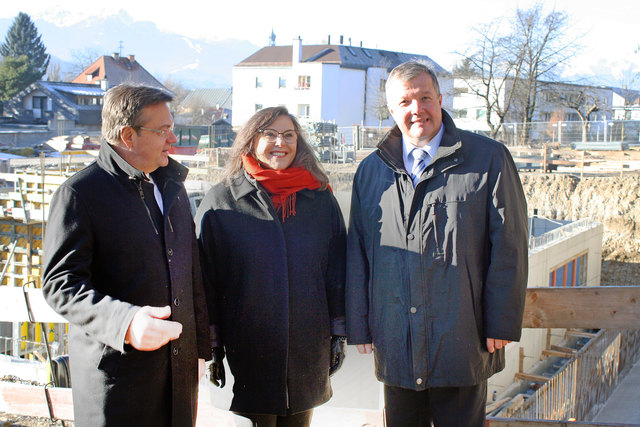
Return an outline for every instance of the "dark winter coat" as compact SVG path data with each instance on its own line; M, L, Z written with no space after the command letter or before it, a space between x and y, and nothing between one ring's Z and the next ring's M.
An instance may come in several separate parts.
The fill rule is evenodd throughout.
M243 412L284 415L310 409L327 401L331 395L329 378L330 338L332 331L344 334L344 284L346 233L341 213L334 197L329 191L300 190L297 194L295 213L283 223L280 214L275 212L269 194L251 178L243 176L230 181L230 186L222 182L213 187L203 200L196 215L196 229L200 244L205 288L210 294L210 306L219 313L216 324L235 382L231 410ZM338 330L342 321L342 331Z
M47 223L44 253L44 294L48 303L70 322L69 338L70 362L76 426L186 426L195 423L198 377L197 358L210 359L208 316L200 272L197 246L188 198L183 185L188 170L171 159L169 165L151 173L162 192L164 209L164 240L157 234L137 187L143 175L120 157L109 144L103 142L97 161L68 179L54 194ZM138 351L123 342L135 310L144 305L155 306L171 306L173 320L182 324L182 336L157 350L149 352Z
M488 353L485 338L519 340L521 330L528 262L526 203L514 162L505 146L490 139L457 129L448 114L443 111L444 136L432 163L424 171L415 189L403 163L402 137L398 127L393 128L383 139L375 152L363 160L354 179L348 243L346 295L348 342L352 344L374 343L377 378L388 385L417 390L445 386L468 386L478 384L504 367L504 350Z

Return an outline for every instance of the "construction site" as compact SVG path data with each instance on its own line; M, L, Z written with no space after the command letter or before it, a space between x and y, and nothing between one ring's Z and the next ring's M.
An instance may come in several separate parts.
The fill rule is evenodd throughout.
M487 407L487 427L564 426L568 423L593 427L618 425L640 426L640 411L634 403L640 399L640 250L640 150L595 151L547 147L509 147L518 166L528 204L530 232L529 257L530 269L522 340L506 347L507 368L490 379ZM0 426L74 425L67 353L67 321L48 308L41 293L43 243L49 204L57 186L96 158L97 150L62 151L59 156L4 161L0 181ZM344 367L332 379L333 399L316 409L312 426L382 426L382 388L373 375L373 360L349 348ZM190 168L188 188L194 211L207 189L219 179L229 149L214 148L200 151L196 156L174 156ZM348 222L351 182L359 161L372 152L371 148L345 151L332 150L326 165L334 192ZM219 390L203 379L200 385L198 426L242 426L244 421L227 411L232 385Z

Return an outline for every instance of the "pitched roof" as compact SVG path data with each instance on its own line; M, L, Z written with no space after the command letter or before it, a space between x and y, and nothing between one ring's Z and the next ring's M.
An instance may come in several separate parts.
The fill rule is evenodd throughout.
M219 88L215 89L196 89L191 91L180 104L181 107L189 107L193 103L201 102L208 107L216 107L230 109L232 108L232 90L225 88Z
M341 45L302 45L302 63L328 63L339 64L342 68L363 69L374 67L384 67L389 71L399 64L412 60L424 62L433 67L435 72L442 76L450 73L426 55L422 55L351 46ZM259 50L236 65L238 67L265 66L292 66L292 52L293 46L267 46Z
M135 59L135 55L130 55L125 57L115 54L112 56L102 56L72 80L72 83L89 83L99 85L102 80L107 79L110 88L122 83L127 83L140 84L158 88L167 91L169 90L164 86L139 63Z
M54 105L54 110L65 118L72 120L77 119L77 115L80 110L101 112L102 105L96 104L85 105L76 103L77 96L103 96L104 92L100 87L92 84L81 84L62 82L36 81L15 95L9 100L5 104L6 111L13 115L18 115L22 105L22 99L27 95L37 90L41 91L51 98Z

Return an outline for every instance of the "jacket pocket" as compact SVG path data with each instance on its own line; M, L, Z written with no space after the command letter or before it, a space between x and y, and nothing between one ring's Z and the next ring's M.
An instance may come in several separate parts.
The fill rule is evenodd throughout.
M112 378L117 376L118 371L120 364L121 356L120 352L105 344L100 358L98 362L97 369L103 371L107 376Z

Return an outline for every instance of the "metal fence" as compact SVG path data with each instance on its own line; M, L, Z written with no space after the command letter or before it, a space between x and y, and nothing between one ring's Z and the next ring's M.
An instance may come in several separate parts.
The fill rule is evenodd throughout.
M510 146L539 146L546 143L556 144L560 146L571 146L581 142L594 142L606 144L622 143L631 145L640 143L640 120L605 120L603 121L592 121L584 123L580 121L567 121L516 123L505 123L495 138ZM474 132L490 136L490 131L468 129Z
M562 226L553 230L536 237L531 236L529 242L529 248L531 252L535 252L550 244L584 231L595 227L599 225L599 223L588 218L585 218Z
M579 421L586 421L591 415L592 410L605 402L611 395L621 374L637 360L640 347L640 330L600 330L597 335L584 346L564 368L543 385L520 406L511 413L511 417L523 419L566 420L572 418Z

